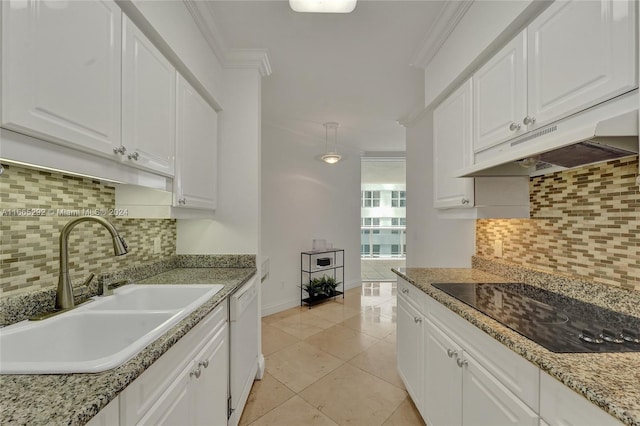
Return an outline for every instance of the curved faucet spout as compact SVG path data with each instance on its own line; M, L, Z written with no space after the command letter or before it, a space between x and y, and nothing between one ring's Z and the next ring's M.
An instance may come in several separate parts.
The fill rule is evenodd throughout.
M56 308L61 309L69 309L74 307L74 301L72 285L68 271L68 242L69 236L73 228L81 222L90 221L96 222L104 226L112 236L114 253L117 257L128 253L128 247L124 238L120 236L114 226L107 220L98 216L82 216L73 219L66 224L62 229L60 235L60 257L59 278L56 299Z

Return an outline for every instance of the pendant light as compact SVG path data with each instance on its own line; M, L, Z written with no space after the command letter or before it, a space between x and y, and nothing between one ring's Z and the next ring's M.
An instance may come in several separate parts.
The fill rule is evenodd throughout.
M337 149L337 130L340 125L336 122L328 122L323 124L325 128L325 154L321 158L323 162L330 164L334 164L340 161L342 157L338 154ZM329 151L329 133L333 131L333 151Z

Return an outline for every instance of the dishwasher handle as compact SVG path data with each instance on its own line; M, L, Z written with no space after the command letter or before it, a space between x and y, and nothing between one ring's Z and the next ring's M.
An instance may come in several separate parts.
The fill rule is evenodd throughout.
M252 279L230 296L230 320L235 321L239 318L247 307L251 305L253 301L258 296L257 280L254 275Z

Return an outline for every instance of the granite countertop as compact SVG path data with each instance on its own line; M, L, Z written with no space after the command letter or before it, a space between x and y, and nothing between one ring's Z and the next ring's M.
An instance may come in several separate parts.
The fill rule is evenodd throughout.
M223 288L210 299L155 341L146 347L137 355L119 367L101 373L85 374L25 375L0 375L0 424L26 424L30 425L49 424L61 424L78 425L85 424L140 375L175 343L221 303L232 293L256 273L256 267L238 268L225 267L219 268L198 267L200 268L176 268L143 280L135 281L139 284L224 284Z
M433 283L526 282L522 275L516 279L508 274L498 275L476 269L400 268L394 272L442 304L566 385L626 424L636 426L640 426L640 353L553 353L458 300L430 285ZM558 277L556 281L552 281L543 286L550 290L606 307L615 309L631 315L640 316L640 295L602 286L595 287ZM539 276L527 283L541 286L537 281Z

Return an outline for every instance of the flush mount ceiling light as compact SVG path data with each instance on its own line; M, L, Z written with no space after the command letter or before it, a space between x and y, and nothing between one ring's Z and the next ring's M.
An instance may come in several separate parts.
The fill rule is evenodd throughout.
M325 154L319 158L326 163L330 164L334 164L341 160L342 156L338 154L337 149L337 130L340 125L336 122L328 122L323 124L325 128ZM329 134L331 131L333 134L333 150L329 152Z
M297 12L333 13L351 13L355 8L357 0L289 0L290 7Z

